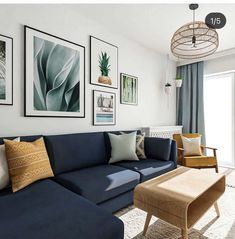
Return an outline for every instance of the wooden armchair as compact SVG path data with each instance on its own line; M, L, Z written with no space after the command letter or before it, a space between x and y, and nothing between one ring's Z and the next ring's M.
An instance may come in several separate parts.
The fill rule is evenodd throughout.
M218 173L218 168L216 152L217 149L215 148L208 147L201 145L202 154L203 153L205 153L205 149L209 149L213 150L213 156L208 156L204 155L200 156L184 156L184 151L181 136L181 134L174 134L173 137L173 139L177 142L178 154L178 164L188 167L197 168L201 169L202 168L215 168L216 173ZM198 137L201 135L197 133L192 133L194 134L182 134L184 136L188 138L193 138Z

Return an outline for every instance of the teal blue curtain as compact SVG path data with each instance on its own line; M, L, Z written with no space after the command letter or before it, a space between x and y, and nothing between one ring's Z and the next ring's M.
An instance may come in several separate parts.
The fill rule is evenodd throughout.
M190 64L177 67L177 76L181 76L183 80L182 87L177 89L177 125L183 125L183 133L198 133L202 134L202 143L205 143L205 136L204 113L203 92L204 62L198 62L196 63Z

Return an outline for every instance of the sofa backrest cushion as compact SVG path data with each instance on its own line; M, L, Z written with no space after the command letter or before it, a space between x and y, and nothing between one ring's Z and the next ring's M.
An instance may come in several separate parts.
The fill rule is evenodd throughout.
M97 165L104 164L108 162L107 158L105 141L103 132L99 132L97 133L88 133L70 134L64 135L44 136L48 154L51 161L51 165L53 169L55 175L66 172Z
M172 140L167 138L162 138L146 137L145 140L145 153L147 157L148 158L161 160L165 160L166 161L170 159L171 150L171 146Z

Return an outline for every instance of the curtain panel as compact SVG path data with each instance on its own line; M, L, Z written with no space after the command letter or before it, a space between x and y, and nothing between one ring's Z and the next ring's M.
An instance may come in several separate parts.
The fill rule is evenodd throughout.
M177 125L183 125L183 133L200 133L202 136L202 143L205 144L205 136L204 113L203 90L204 62L198 62L196 63L190 64L177 67L177 76L182 77L183 81L182 87L177 89L177 111L176 109L177 115Z

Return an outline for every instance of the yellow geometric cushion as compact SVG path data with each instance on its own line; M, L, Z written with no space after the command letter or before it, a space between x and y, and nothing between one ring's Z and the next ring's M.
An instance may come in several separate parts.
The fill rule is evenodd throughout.
M54 176L45 146L43 138L39 138L33 142L18 142L10 140L4 140L5 146L6 155L8 163L9 172L11 180L13 193L38 180Z

